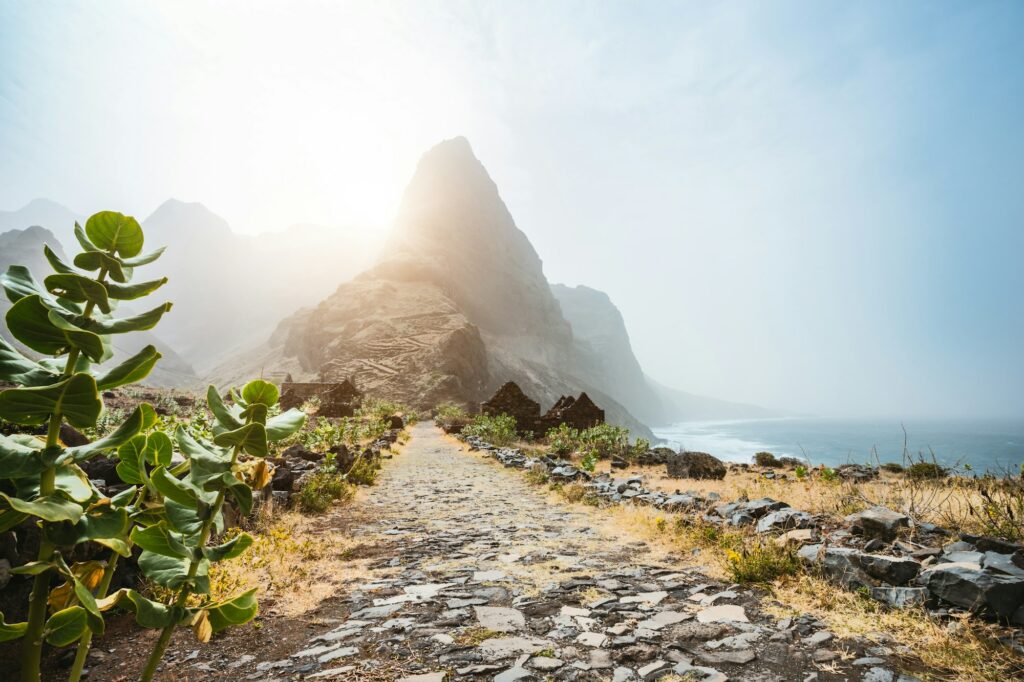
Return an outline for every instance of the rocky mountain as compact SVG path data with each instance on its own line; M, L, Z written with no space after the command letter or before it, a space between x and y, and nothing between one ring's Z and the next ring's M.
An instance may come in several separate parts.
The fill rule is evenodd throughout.
M145 382L149 385L167 387L197 384L199 378L187 361L153 332L139 332L125 335L115 335L112 339L115 354L111 364L136 353L145 346L152 344L162 353L163 357ZM43 247L46 243L63 259L67 260L62 245L51 231L38 225L22 229L13 229L0 234L0 272L5 272L10 265L17 264L26 266L39 281L52 270L43 254ZM0 293L0 315L5 315L12 304ZM0 325L0 331L7 340L20 346L10 335L5 326ZM31 351L21 346L21 351L34 355ZM121 311L130 311L129 307L122 304Z
M20 209L8 211L0 211L0 232L11 230L20 230L34 226L47 228L51 233L51 238L55 238L61 245L70 246L76 244L73 231L75 222L83 222L85 217L58 203L44 198L38 198L33 200Z
M475 405L505 382L512 379L546 408L562 394L586 392L607 412L609 421L629 426L637 435L650 435L648 428L633 416L614 391L614 380L595 382L588 372L596 360L584 354L543 272L541 260L523 232L516 225L494 183L463 137L439 143L423 156L403 197L395 228L378 263L310 310L301 311L284 321L267 345L217 369L215 379L233 379L256 371L292 373L293 378L352 379L363 388L420 407L430 407L444 399Z

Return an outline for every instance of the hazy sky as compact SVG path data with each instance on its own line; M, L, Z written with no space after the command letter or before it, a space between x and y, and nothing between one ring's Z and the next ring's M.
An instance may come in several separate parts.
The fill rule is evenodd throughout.
M605 289L623 311L639 360L654 378L692 392L821 414L1024 416L1024 2L1005 2L470 2L262 3L1 2L0 12L0 209L14 209L42 195L84 212L110 207L144 216L169 196L204 203L241 231L276 229L298 222L385 228L420 153L443 138L465 134L497 183L515 218L540 253L550 280Z

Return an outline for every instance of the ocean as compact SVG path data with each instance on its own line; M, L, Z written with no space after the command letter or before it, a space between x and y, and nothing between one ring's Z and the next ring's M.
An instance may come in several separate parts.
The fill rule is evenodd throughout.
M905 427L907 449L915 460L920 452L930 462L933 453L939 463L951 467L969 465L974 472L1002 473L1006 471L1018 473L1024 460L1024 420L907 420L902 423L898 420L818 418L779 418L750 420L687 422L652 429L656 436L668 442L670 447L706 452L726 461L750 463L755 452L767 451L779 456L791 456L832 467L845 463L875 463L876 459L881 462L903 462Z

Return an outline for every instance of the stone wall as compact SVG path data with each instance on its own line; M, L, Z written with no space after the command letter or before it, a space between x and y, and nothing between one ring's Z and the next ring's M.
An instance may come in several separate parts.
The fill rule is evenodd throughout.
M605 418L604 410L596 406L585 392L577 398L562 395L542 417L539 403L526 396L515 382L507 382L487 401L481 404L481 413L490 416L505 414L515 417L518 429L522 433L531 432L536 436L541 437L550 429L555 428L564 423L581 430L603 423Z

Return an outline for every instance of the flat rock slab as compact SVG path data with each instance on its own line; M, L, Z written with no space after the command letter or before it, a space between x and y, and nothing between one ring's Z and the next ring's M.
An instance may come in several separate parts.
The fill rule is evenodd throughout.
M503 607L474 606L474 611L478 622L481 627L498 632L514 632L526 628L526 620L524 614L516 609Z
M551 642L543 639L528 637L507 637L503 638L493 638L485 640L478 645L477 650L486 660L500 660L526 654L533 654L553 646Z
M749 622L748 618L743 607L738 605L728 604L709 607L702 610L697 613L696 618L698 622L703 624L714 623L720 623Z

